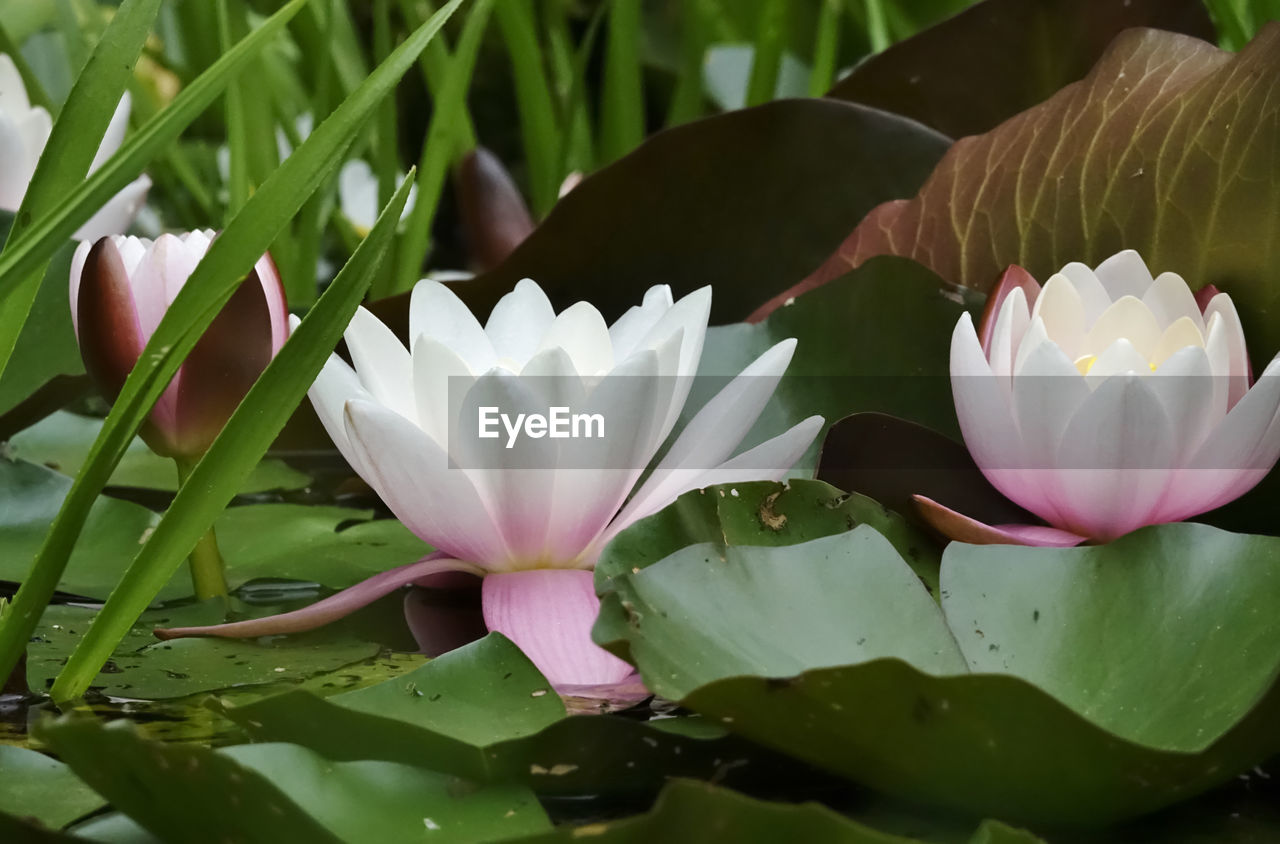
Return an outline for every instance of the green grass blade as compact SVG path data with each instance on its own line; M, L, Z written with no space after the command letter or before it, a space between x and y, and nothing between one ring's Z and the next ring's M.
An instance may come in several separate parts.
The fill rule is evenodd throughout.
M640 61L640 42L642 25L640 0L612 0L608 24L608 40L606 46L602 101L600 110L601 130L600 153L601 163L609 163L629 153L642 142L645 136L644 93Z
M229 198L226 216L228 221L238 213L251 194L249 166L249 143L244 93L240 81L232 81L227 87L225 98L226 125L229 156ZM233 0L217 0L217 17L219 42L224 53L232 48L234 42L231 27L229 6Z
M822 0L817 26L812 68L809 83L808 94L813 97L821 97L832 87L837 69L837 60L841 11L841 0Z
M23 651L43 609L56 588L92 504L152 407L197 341L268 246L337 163L382 98L388 95L428 42L463 0L453 0L430 21L410 36L309 138L248 201L242 211L216 240L164 316L123 387L47 535L29 576L19 590L0 634L0 675L7 676Z
M449 168L458 151L453 141L459 116L465 112L465 101L492 6L491 0L476 0L466 22L453 58L453 63L437 98L423 147L419 170L417 197L400 242L398 279L393 288L374 291L373 298L381 298L411 288L421 275L423 262L430 246L431 228Z
M883 0L864 0L867 32L872 53L878 53L886 49L893 43L888 29L886 13Z
M444 32L428 45L419 63L424 81L431 96L437 98L447 78L452 61L452 54ZM455 128L456 138L456 149L460 152L476 147L477 142L474 125L469 110L465 110ZM424 0L399 0L402 17L407 21L420 21L433 10L432 4Z
M555 203L563 174L558 170L559 130L554 111L551 92L545 72L533 7L529 0L501 0L495 8L508 50L514 79L526 160L529 172L529 188L532 210L537 217L543 217Z
M771 101L775 94L785 46L788 14L786 0L765 0L760 9L752 62L745 99L745 106L759 105Z
M44 264L102 205L141 173L148 163L163 152L188 126L216 100L232 77L309 1L291 0L178 95L168 107L134 134L115 154L48 213L33 221L30 228L19 242L8 245L0 255L0 304L19 287L21 278Z
M705 5L706 0L693 0L685 5L682 23L680 67L666 120L667 127L679 125L701 117L705 109L703 68L712 28Z
M160 0L125 0L80 74L51 133L6 240L4 254L29 236L34 222L44 219L86 176L121 97L132 78L133 69L159 11ZM54 249L26 268L22 275L14 273L15 293L0 300L0 378L8 365Z
M81 697L119 643L233 497L300 403L355 313L391 243L412 182L407 178L380 216L376 224L247 395L225 427L177 493L175 499L68 660L50 692L57 701Z

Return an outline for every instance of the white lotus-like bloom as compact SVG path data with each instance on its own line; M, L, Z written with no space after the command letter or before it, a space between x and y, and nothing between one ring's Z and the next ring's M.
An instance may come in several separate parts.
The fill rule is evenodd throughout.
M1116 253L1093 270L1079 263L1068 264L1041 288L1024 271L1013 267L993 294L980 339L967 313L952 335L951 370L956 409L967 446L985 476L1005 495L1055 528L1008 526L1009 540L1041 544L1068 544L1085 538L1106 541L1143 526L1181 520L1211 510L1243 494L1265 476L1280 455L1280 369L1274 360L1252 387L1243 329L1231 298L1210 288L1197 297L1179 275L1167 272L1154 279L1136 251Z
M52 130L52 119L45 109L31 104L23 80L9 55L0 54L0 210L16 212L20 206ZM126 232L144 203L152 181L144 175L125 187L76 232L75 239L87 241ZM128 127L131 101L127 91L120 102L89 171L96 171L121 145Z
M509 636L558 685L615 683L632 669L591 642L590 629L598 610L591 571L603 546L624 527L657 511L686 491L714 484L783 478L809 447L823 421L813 416L772 439L733 456L764 409L792 357L796 341L787 339L768 350L730 382L691 419L656 465L651 465L681 416L701 355L712 296L706 287L674 303L669 287L657 286L610 327L591 304L580 302L557 314L539 285L524 279L497 304L484 327L446 285L426 279L411 293L409 349L371 313L361 309L344 335L355 367L334 355L309 393L319 417L341 452L404 524L439 551L433 557L376 577L330 599L281 617L164 634L249 636L303 629L326 622L409 582L450 570L483 575L482 606L486 625ZM523 447L508 449L509 431L489 440L478 436L477 416L487 406L513 416L559 406L602 419L602 437L554 440L526 426Z

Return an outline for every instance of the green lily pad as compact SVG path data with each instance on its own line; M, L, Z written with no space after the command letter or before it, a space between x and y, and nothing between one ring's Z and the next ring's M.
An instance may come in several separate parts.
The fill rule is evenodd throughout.
M1213 40L1216 32L1200 0L1050 0L985 0L868 58L835 85L828 95L909 116L955 138L984 133L1012 116L1051 97L1063 87L1082 78L1117 34L1130 27L1149 27Z
M630 526L605 548L595 568L597 591L605 595L613 589L612 580L653 564L681 549L699 543L712 543L718 551L729 546L787 546L847 531L866 523L887 539L899 555L905 559L932 595L937 593L941 555L930 538L875 501L862 495L845 493L825 482L796 478L788 483L760 482L718 486L686 493L661 511Z
M1105 546L1070 549L951 545L944 555L941 591L945 628L926 615L926 598L888 542L867 537L870 527L781 549L688 547L659 562L612 579L596 631L597 642L625 635L616 651L630 653L650 687L762 743L895 795L975 814L1059 824L1099 824L1150 812L1226 781L1280 749L1280 565L1280 539L1229 534L1204 525L1180 524L1146 529Z
M771 314L763 323L712 327L708 332L698 375L685 408L686 420L732 377L772 345L787 338L799 338L794 358L759 421L748 435L743 447L757 444L812 414L823 414L828 426L853 413L873 411L904 418L957 438L959 434L949 380L950 337L956 323L966 309L977 315L985 298L973 292L952 290L934 273L911 261L885 257L871 261ZM798 465L811 469L817 464L817 443Z
M41 753L18 747L0 745L0 813L7 813L15 817L34 820L48 827L59 828L104 806L106 801L85 784L64 764Z
M330 631L264 640L183 639L160 643L151 633L155 626L201 625L220 622L226 614L221 601L214 600L186 607L149 611L130 631L92 686L113 697L153 700L183 697L200 692L304 680L374 656L381 646ZM65 605L48 606L28 650L27 680L33 690L44 690L50 685L96 615L95 610Z
M919 844L918 840L884 833L858 823L816 803L793 804L762 801L705 783L678 780L665 787L651 811L641 816L578 826L566 826L544 834L520 839L520 844L549 844L586 839L603 844L612 844L675 841L720 841L738 844L773 844L780 841L824 842L828 844ZM985 822L971 840L969 844L1034 844L1041 839L995 822Z
M649 791L673 776L728 779L733 782L784 781L814 774L776 754L754 747L701 718L674 718L648 723L613 715L568 716L556 693L521 652L498 633L445 655L412 672L377 686L324 699L296 691L224 710L256 740L301 743L336 760L373 759L411 763L429 759L433 768L478 781L525 783L540 793L581 796Z
M65 411L59 411L14 436L9 443L13 455L28 461L41 464L72 477L78 474L102 426L102 420ZM135 438L112 474L109 486L176 491L178 484L177 472L173 460L155 455L140 438ZM242 495L273 490L294 490L306 487L310 482L309 477L279 460L269 459L262 461L247 478L241 489Z
M372 511L330 506L286 504L256 504L229 508L217 521L214 528L228 569L229 583L234 589L255 579L280 579L313 582L332 589L344 589L378 573L416 561L433 550L395 519L373 519ZM190 594L189 576L182 570L175 577L175 584Z
M385 842L434 840L460 842L496 840L549 828L549 822L530 792L517 786L479 788L451 777L411 766L375 761L335 763L306 749L289 745L263 745L210 750L195 746L166 745L140 738L126 722L103 725L89 720L63 719L38 726L37 733L88 783L110 800L111 804L163 840L271 842L302 840L320 842L364 840Z
M0 579L18 582L24 580L52 522L71 485L70 479L44 467L0 457ZM93 507L60 585L62 590L91 597L105 597L158 521L158 515L138 505L101 496Z
M379 572L419 559L431 550L394 519L372 520L372 511L347 508L285 504L258 504L229 508L214 525L227 566L228 584L234 589L259 578L314 582L333 589L345 588ZM0 579L18 582L23 580L72 482L57 472L28 462L0 457ZM160 517L141 505L103 496L96 502L58 588L62 591L94 599L106 599ZM179 570L156 598L160 602L189 597L193 591L186 568Z

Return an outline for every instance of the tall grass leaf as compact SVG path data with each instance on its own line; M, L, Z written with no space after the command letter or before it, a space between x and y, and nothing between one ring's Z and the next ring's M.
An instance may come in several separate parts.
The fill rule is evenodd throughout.
M608 25L608 40L606 46L602 101L600 110L601 132L600 151L601 163L609 163L632 151L645 138L644 93L640 61L640 41L642 33L641 0L612 0Z
M421 274L422 266L430 245L430 232L449 167L457 152L453 140L459 115L465 113L465 100L492 7L492 0L476 0L470 12L453 57L452 64L435 102L429 127L424 142L419 169L417 197L400 242L400 248L397 284L391 289L375 291L374 299L409 289Z
M372 230L251 389L224 428L178 492L170 506L75 649L50 691L56 701L81 697L125 635L233 497L302 400L355 313L390 245L413 181L406 179L379 217Z
M816 27L812 66L808 92L811 97L821 97L830 89L835 79L839 42L839 28L841 24L841 0L823 0Z
M788 12L785 0L764 0L760 7L757 31L754 44L753 59L746 92L745 104L749 107L771 101L775 97L786 38Z
M560 130L556 121L551 92L545 72L533 7L530 0L501 0L495 10L508 49L516 91L526 161L529 174L529 189L532 208L537 217L543 217L555 203L563 174L557 170Z

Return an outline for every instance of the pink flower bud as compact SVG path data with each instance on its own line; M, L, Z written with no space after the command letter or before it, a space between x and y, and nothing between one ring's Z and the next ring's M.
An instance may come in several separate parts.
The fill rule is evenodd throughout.
M164 314L207 251L215 233L198 231L179 236L164 235L155 241L119 235L80 245L72 262L70 296L73 322L85 367L107 400L114 400ZM288 315L281 279L270 256L265 254L207 329L152 410L141 432L148 445L161 456L194 457L204 453L288 335Z

